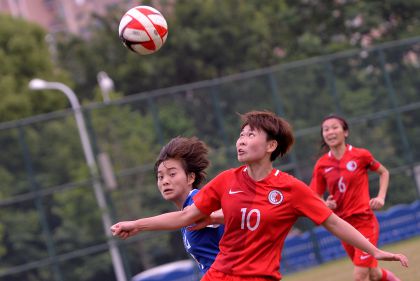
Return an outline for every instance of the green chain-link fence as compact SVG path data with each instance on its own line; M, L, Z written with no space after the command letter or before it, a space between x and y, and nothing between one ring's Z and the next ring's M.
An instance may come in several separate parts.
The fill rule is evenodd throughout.
M0 124L0 142L2 150L0 161L0 280L10 281L19 280L116 280L107 236L104 231L102 216L107 213L114 221L161 213L172 209L171 205L162 199L156 187L152 166L161 146L176 135L197 136L210 145L212 165L209 171L209 178L225 168L237 165L234 144L239 130L239 119L237 115L253 109L274 111L289 120L294 127L297 139L293 149L286 157L274 164L308 183L320 148L320 122L325 115L335 112L346 117L350 124L350 144L367 148L391 171L391 180L386 207L419 199L419 191L420 157L420 72L420 37L407 40L383 44L367 50L357 50L285 64L222 78L137 94L106 104L96 104L82 108L92 146L99 167L109 159L112 167L106 174L111 180L104 180L104 169L98 169L94 180L85 159L73 110L62 111L17 121ZM186 257L178 232L144 233L124 242L117 241L126 276L130 276L146 268ZM98 182L106 197L108 208L101 210L98 205L98 198L93 187L93 182ZM372 192L377 192L377 178L372 177Z

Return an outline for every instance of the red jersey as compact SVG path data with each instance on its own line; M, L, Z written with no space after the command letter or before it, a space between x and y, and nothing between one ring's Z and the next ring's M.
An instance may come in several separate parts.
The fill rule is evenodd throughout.
M377 170L381 164L373 158L372 154L368 150L354 147L350 145L346 145L346 150L342 158L338 160L334 157L331 151L322 156L317 162L314 169L312 180L310 186L315 192L322 196L327 189L337 203L337 207L334 211L337 215L344 219L354 215L374 215L369 205L370 198L369 191L368 170Z
M281 252L286 236L299 216L307 216L317 224L324 222L332 213L314 192L305 184L292 176L275 169L263 180L255 181L248 175L246 165L241 167L224 171L203 187L201 191L194 198L195 204L200 211L208 215L221 208L223 209L225 224L225 231L219 245L220 251L212 267L217 270L231 275L267 277L278 280L282 277L279 271L280 266Z

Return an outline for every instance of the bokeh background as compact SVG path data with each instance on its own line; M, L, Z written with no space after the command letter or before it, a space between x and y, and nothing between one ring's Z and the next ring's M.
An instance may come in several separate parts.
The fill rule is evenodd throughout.
M237 165L234 146L239 127L238 113L254 110L270 110L284 117L293 125L297 139L292 151L274 165L308 183L316 160L320 154L320 123L325 114L336 113L346 117L350 124L350 143L370 150L391 172L391 182L384 210L416 204L420 193L420 72L420 1L315 1L218 1L214 0L170 1L128 1L18 0L0 2L0 146L0 280L51 280L64 281L129 280L134 274L158 265L187 258L179 232L144 233L123 242L111 238L107 227L112 222L157 214L173 210L173 206L163 200L157 190L153 173L154 161L162 145L175 136L198 136L210 146L212 165L208 172L210 178L222 170ZM122 45L117 34L119 20L126 10L138 4L150 5L159 9L168 21L169 35L166 44L155 55L137 56ZM35 91L28 88L29 81L35 78L66 85L82 104L81 108L72 108L61 89ZM298 220L293 233L313 233L315 228L309 220ZM105 73L112 81L112 87L104 88L98 81L98 73ZM371 193L376 194L378 178L372 174ZM420 227L410 237L400 234L395 242L420 235ZM420 214L413 211L413 226L420 226ZM81 132L76 116L82 116L86 130ZM80 136L88 137L88 147L81 142ZM294 271L283 264L285 271Z

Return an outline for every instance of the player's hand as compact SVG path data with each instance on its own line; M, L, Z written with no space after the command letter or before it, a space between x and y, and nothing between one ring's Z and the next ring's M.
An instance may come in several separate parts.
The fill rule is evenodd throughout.
M372 210L376 210L380 209L384 206L385 202L383 198L377 197L373 198L372 198L369 203L370 207Z
M125 239L138 233L140 231L136 228L135 223L135 221L122 221L124 222L119 222L113 225L110 229L112 233L113 236L117 236L121 238L121 239Z
M325 202L328 208L331 208L329 209L333 210L337 208L337 204L335 200L333 199L333 195L329 195Z
M408 259L405 255L401 254L395 254L388 252L380 250L373 256L378 260L389 261L399 261L403 267L408 267L409 263Z

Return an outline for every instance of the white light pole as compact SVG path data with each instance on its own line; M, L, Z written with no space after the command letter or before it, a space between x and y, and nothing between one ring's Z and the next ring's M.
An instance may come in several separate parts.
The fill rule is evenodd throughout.
M117 281L127 281L120 253L115 241L112 238L110 228L112 224L108 210L105 195L100 182L98 179L98 171L90 140L87 133L85 122L79 101L76 95L69 87L62 83L56 82L50 82L39 79L32 79L29 84L29 88L32 90L44 90L51 89L58 90L64 93L68 99L74 112L75 117L86 161L92 178L95 195L98 204L101 212L103 225L106 235L114 269Z
M104 102L107 103L110 101L109 92L113 90L114 88L114 84L113 80L109 77L107 73L103 71L100 71L97 75L97 79L99 87L100 87Z

